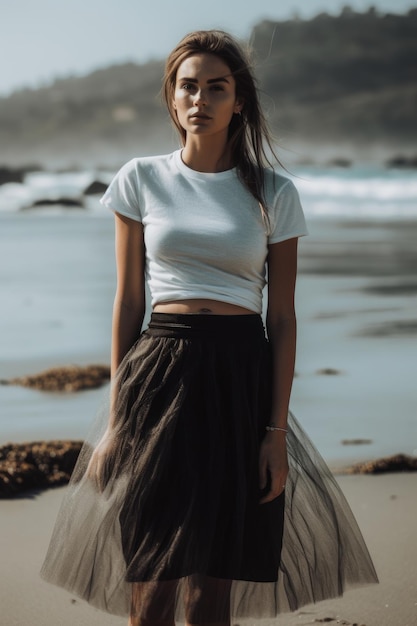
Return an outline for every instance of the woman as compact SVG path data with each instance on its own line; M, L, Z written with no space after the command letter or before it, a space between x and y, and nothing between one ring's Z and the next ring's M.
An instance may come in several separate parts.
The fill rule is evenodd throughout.
M294 296L298 237L307 234L303 214L293 183L270 169L264 148L271 145L247 59L232 37L220 31L198 31L185 37L167 59L164 90L168 110L182 140L183 148L169 155L131 160L117 175L101 201L115 212L117 285L113 316L111 405L105 431L83 449L63 506L43 569L44 577L73 591L104 610L129 617L130 626L171 624L182 617L190 624L229 624L232 617L270 617L312 601L341 594L347 585L376 581L374 569L352 514L329 471L302 430L288 410L294 368L296 327ZM145 311L145 280L150 285L152 312L149 328L140 334ZM268 276L267 340L260 316L266 271Z

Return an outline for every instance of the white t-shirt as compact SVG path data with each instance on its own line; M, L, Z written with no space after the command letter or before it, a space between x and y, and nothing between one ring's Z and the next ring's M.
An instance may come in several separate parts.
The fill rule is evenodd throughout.
M262 307L262 292L265 282L268 245L308 234L297 191L290 180L270 170L266 170L266 199L269 212L269 225L264 221L257 201L240 181L235 169L217 173L204 173L193 170L184 164L179 150L167 155L133 159L123 166L112 181L101 201L107 208L143 223L146 254L146 278L151 292L152 306L159 302L200 298L217 300L238 305L260 314Z

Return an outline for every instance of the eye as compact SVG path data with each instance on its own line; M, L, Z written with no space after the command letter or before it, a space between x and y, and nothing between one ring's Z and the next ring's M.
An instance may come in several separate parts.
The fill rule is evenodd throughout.
M183 83L181 86L182 89L186 90L190 90L194 89L195 85L192 83Z
M220 84L213 84L211 88L214 91L224 91L224 89L223 85L219 83Z

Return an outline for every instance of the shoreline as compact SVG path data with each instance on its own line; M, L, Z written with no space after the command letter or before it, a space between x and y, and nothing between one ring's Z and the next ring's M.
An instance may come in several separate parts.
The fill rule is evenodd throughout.
M68 484L72 474L80 452L86 441L79 440L40 440L28 442L9 442L0 446L0 498L5 500L31 498L33 494ZM330 464L330 469L334 476L397 474L417 472L417 457L400 453L377 459L370 459L345 465L337 464Z

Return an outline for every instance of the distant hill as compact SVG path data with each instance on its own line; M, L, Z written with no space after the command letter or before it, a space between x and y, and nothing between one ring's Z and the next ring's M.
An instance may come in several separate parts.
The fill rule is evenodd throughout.
M375 142L376 144L416 146L417 132L417 8L406 15L379 15L373 8L363 15L346 8L338 18L322 14L309 21L263 22L254 28L253 43L259 59L259 72L263 89L275 106L271 110L271 124L285 135L289 133L297 138L315 142L331 140L349 140L364 145Z
M417 8L404 15L380 14L373 9L361 14L345 8L338 17L321 14L308 21L296 19L283 22L263 21L254 28L251 39L255 55L255 67L269 119L280 145L294 150L296 154L284 153L284 160L322 152L351 154L363 151L368 155L416 151L417 123ZM0 100L0 163L19 164L33 162L59 166L90 163L115 166L134 155L166 151L177 145L177 139L158 96L163 69L163 61L155 61L142 65L130 63L98 70L84 77L57 80L51 86L36 90L24 89Z

